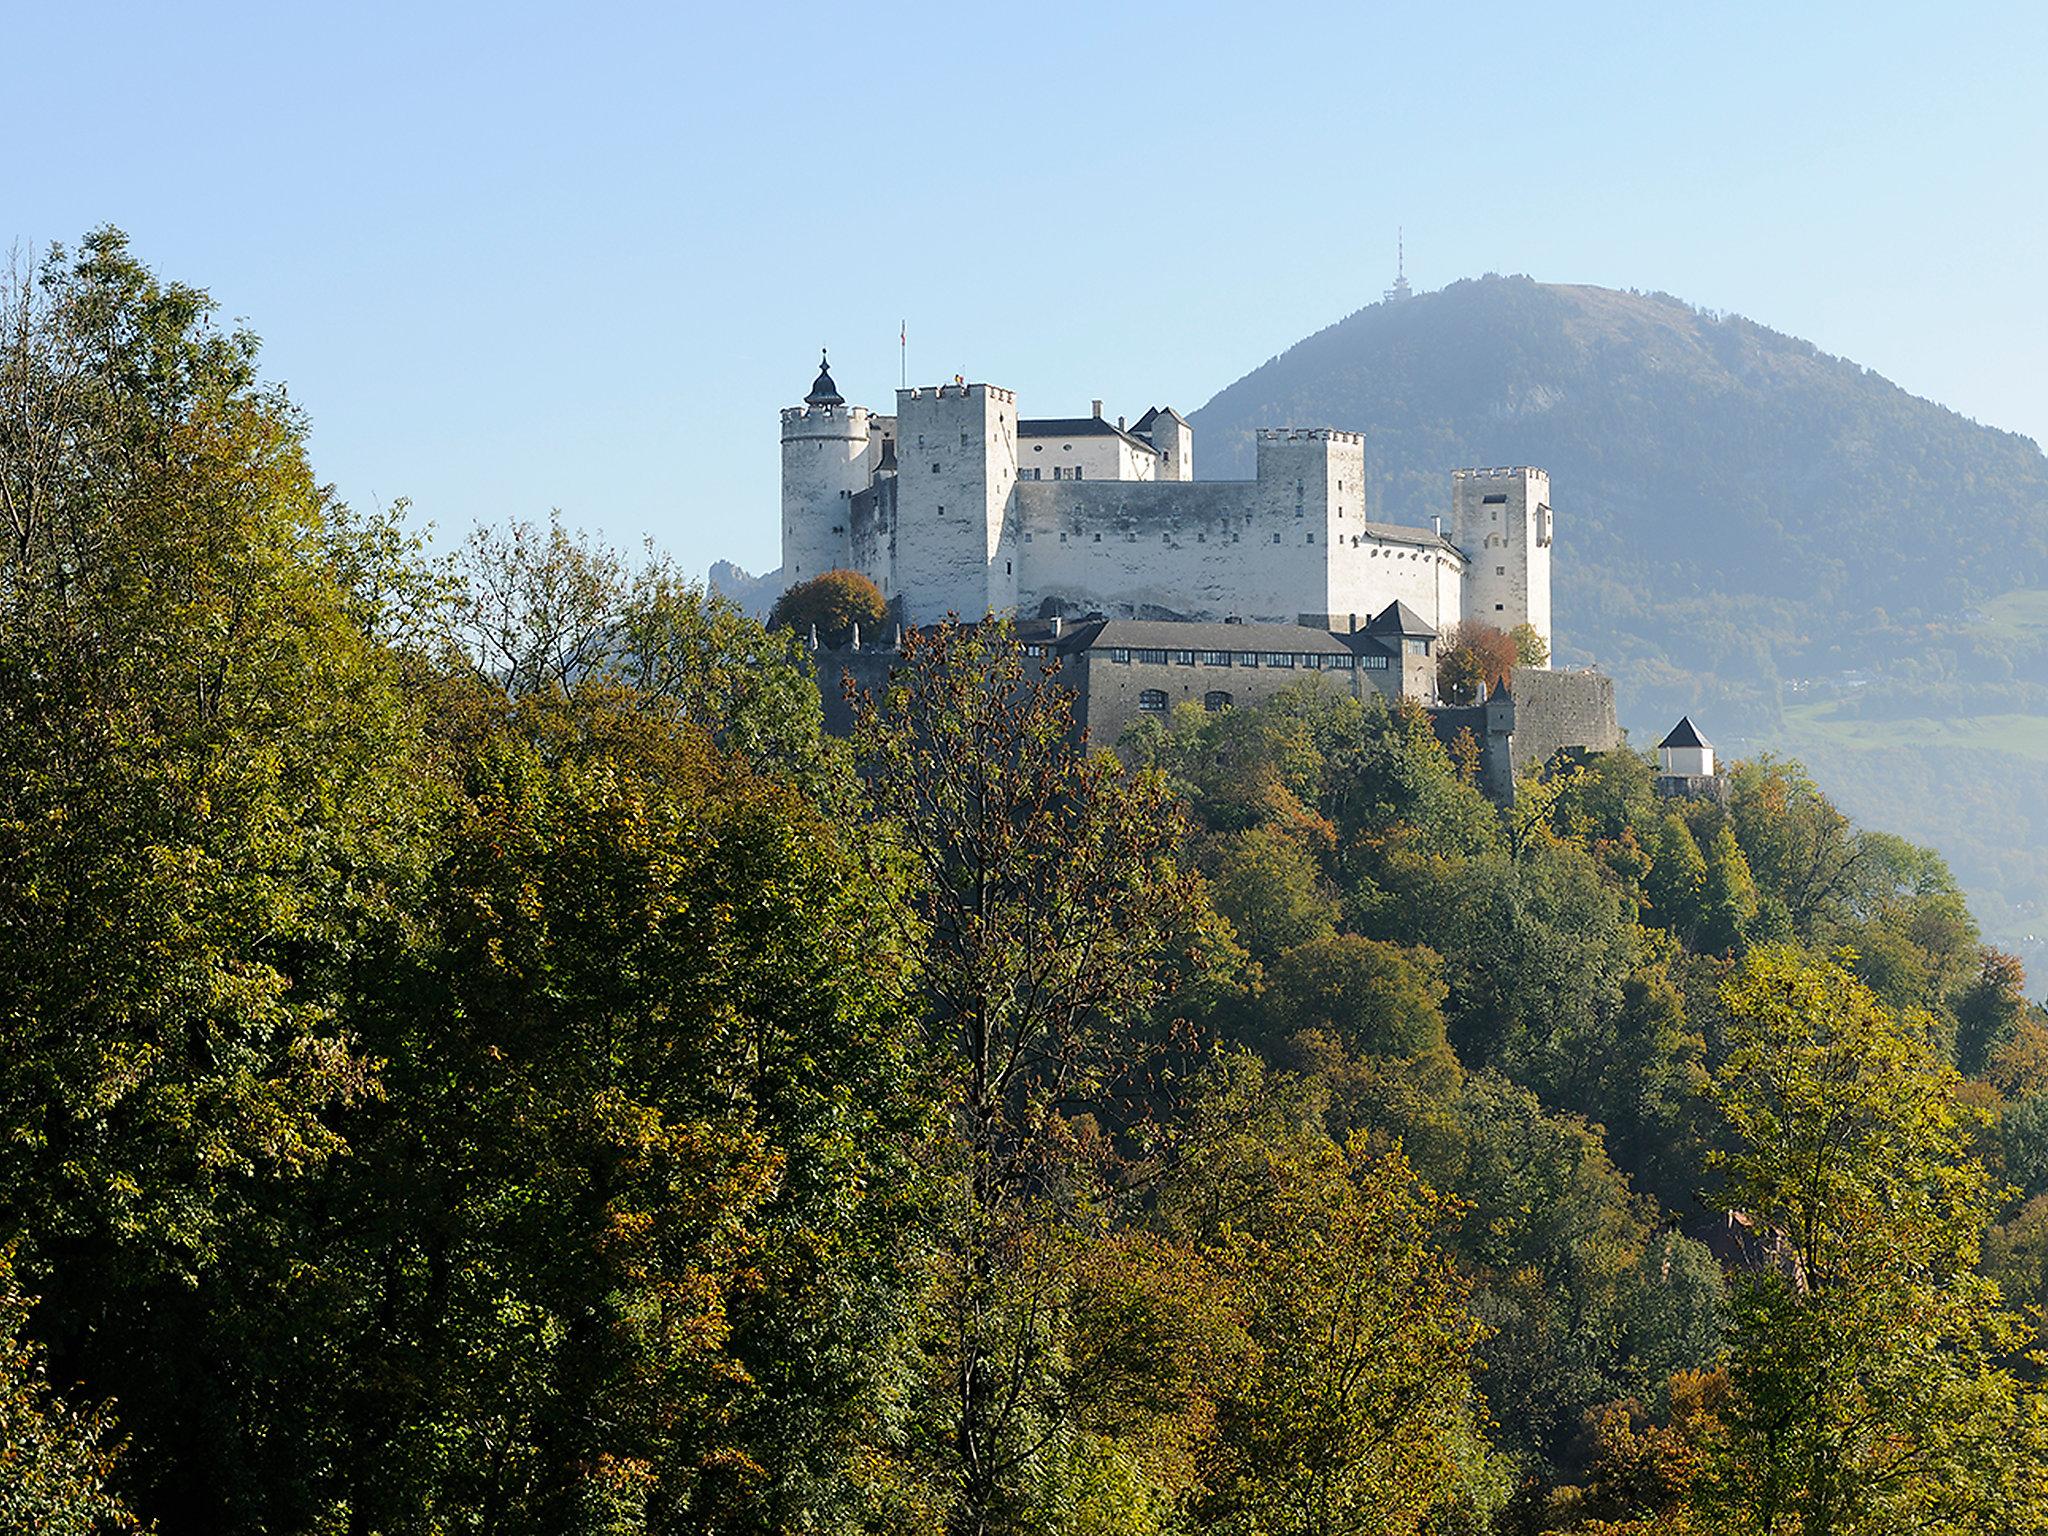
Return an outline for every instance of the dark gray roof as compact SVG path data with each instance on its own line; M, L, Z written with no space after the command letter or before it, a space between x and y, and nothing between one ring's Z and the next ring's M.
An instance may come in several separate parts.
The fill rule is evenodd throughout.
M1362 631L1348 634L1293 624L1247 624L1201 621L1095 619L1063 622L1059 639L1053 641L1049 620L1027 620L1017 623L1019 638L1027 643L1052 643L1062 652L1114 649L1140 649L1333 654L1386 650L1384 643Z
M1662 748L1711 748L1711 743L1707 741L1690 720L1689 716L1684 716L1658 746Z
M1091 416L1087 418L1019 419L1018 438L1047 437L1073 437L1107 435L1121 438L1135 448L1148 452L1158 453L1154 445L1120 428L1104 418Z
M1155 420L1162 415L1170 418L1184 427L1189 425L1179 413L1169 406L1157 406L1149 408L1133 425L1132 431L1143 436Z
M1396 635L1401 636L1435 637L1437 629L1404 603L1397 600L1369 621L1366 627L1367 632L1376 636Z
M811 391L805 398L805 405L838 405L845 403L829 373L829 361L821 348L820 371Z

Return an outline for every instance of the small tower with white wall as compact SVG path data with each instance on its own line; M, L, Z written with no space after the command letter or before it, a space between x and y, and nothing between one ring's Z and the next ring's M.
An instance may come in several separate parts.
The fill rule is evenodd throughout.
M1657 793L1666 798L1725 800L1726 782L1717 772L1714 748L1688 717L1682 717L1673 730L1657 745L1658 771L1654 782Z
M821 355L820 372L803 404L781 411L783 580L790 585L850 565L851 498L868 487L874 473L870 414L865 407L848 405L831 378L828 359Z
M1018 429L1015 392L987 384L956 383L897 391L896 429L897 480L895 573L908 624L923 625L942 621L950 613L972 623L989 613L1012 616L1017 602L1019 545L1015 501Z
M1551 551L1553 531L1548 475L1539 468L1458 469L1453 476L1454 540L1466 558L1461 622L1482 622L1508 632L1527 622L1551 648Z

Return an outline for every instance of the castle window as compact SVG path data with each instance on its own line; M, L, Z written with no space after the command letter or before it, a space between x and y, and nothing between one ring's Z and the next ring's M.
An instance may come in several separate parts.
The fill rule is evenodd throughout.
M1369 652L1359 658L1359 665L1366 669L1375 670L1386 670L1389 658L1383 653Z
M1504 604L1497 603L1495 606L1495 612L1504 611Z
M1131 659L1131 651L1127 648L1113 648L1110 654L1111 660L1116 663L1129 663Z
M1022 647L1023 653L1026 657L1038 657L1044 655L1044 647L1039 644L1027 644Z
M1171 536L1170 533L1162 533L1162 544L1170 544L1171 540Z
M1496 576L1505 576L1505 570L1504 566L1496 566Z
M1233 532L1231 538L1232 543L1241 542L1241 536L1238 532Z
M1129 532L1126 537L1128 543L1137 543L1137 536L1135 532Z
M1196 540L1198 543L1205 542L1205 534L1199 531L1196 535Z
M1272 537L1272 542L1277 545L1277 544L1281 543L1281 533L1275 532Z
M1204 694L1204 706L1207 711L1214 712L1231 707L1233 703L1232 695L1226 691L1212 690Z
M1012 561L1006 560L1005 564L1006 570L1006 575L1013 573Z
M1171 660L1173 664L1183 666L1193 666L1195 662L1195 653L1191 650L1176 650L1171 653Z
M945 509L942 504L937 507L937 515L942 517L945 513Z
M1507 498L1505 494L1490 494L1483 497L1482 505L1505 505Z
M1102 536L1099 532L1093 535L1093 542L1102 542Z
M941 472L941 466L939 462L934 462L931 467L931 473L938 474Z
M1073 467L1072 478L1078 480L1083 479L1083 466L1077 465Z
M1033 542L1034 538L1034 534L1030 531L1026 531L1023 536L1024 542Z
M1068 536L1066 532L1062 531L1058 536L1058 540L1061 544L1065 544L1068 540Z
M1293 669L1295 665L1295 655L1291 653L1262 653L1262 660L1264 665L1275 668Z
M1043 444L1033 444L1033 451L1036 453L1042 453L1043 449Z
M1341 655L1325 656L1323 663L1325 670L1354 670L1356 666L1356 658L1348 653Z
M1231 653L1227 651L1203 651L1198 653L1198 661L1203 665L1210 666L1229 667L1231 663Z
M1140 663L1162 665L1166 664L1167 654L1164 649L1156 649L1138 648L1135 653L1135 659Z
M1141 691L1139 698L1139 710L1146 712L1164 712L1167 706L1167 697L1165 691L1160 689L1146 689Z
M969 446L969 434L964 430L960 435L961 447Z
M1312 530L1306 534L1305 541L1306 544L1311 545L1315 544L1315 536Z

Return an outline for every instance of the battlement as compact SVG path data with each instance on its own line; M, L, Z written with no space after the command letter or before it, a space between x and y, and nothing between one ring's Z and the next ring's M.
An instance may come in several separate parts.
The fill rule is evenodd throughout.
M979 383L963 384L948 383L929 387L915 387L897 390L898 401L929 399L967 399L976 394L984 394L1000 403L1014 404L1016 396L1014 391L997 386Z
M1454 481L1469 479L1505 479L1531 476L1548 481L1547 471L1531 466L1514 466L1510 467L1476 467L1460 468L1452 471Z
M1279 427L1255 429L1258 442L1295 442L1324 441L1353 445L1363 445L1365 435L1331 428L1309 428Z
M835 435L838 430L846 430L858 435L865 434L870 413L867 407L855 405L790 406L781 410L780 417L785 436L792 435L792 428L805 432Z

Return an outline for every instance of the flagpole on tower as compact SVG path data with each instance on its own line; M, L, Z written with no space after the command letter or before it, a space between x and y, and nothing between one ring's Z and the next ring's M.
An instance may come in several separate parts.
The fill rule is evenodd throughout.
M907 318L901 324L899 335L900 363L900 386L907 389Z

